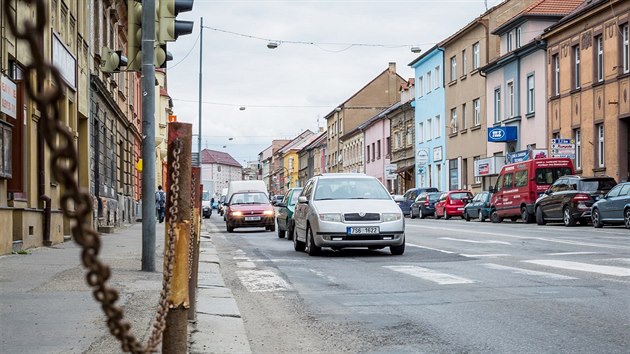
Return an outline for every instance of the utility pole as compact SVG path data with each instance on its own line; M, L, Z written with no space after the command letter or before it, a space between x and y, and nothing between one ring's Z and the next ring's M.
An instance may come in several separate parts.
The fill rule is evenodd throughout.
M155 272L156 230L155 203L154 193L156 189L156 161L155 138L155 86L154 47L156 42L155 33L155 0L142 0L142 33L141 37L142 59L142 157L143 165L142 178L142 271Z
M201 155L202 133L202 79L203 57L203 17L200 17L200 46L199 79L199 98L198 109L199 113L198 122L198 157L197 166L201 166Z

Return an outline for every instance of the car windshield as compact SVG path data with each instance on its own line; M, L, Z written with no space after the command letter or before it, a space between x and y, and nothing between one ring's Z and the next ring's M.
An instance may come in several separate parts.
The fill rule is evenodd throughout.
M554 183L557 179L565 175L573 174L572 173L571 169L567 167L557 167L553 168L540 168L536 169L536 184L541 185L550 185Z
M244 193L237 193L232 196L230 200L230 205L254 204L267 204L269 203L268 199L264 193L260 192L246 192Z
M459 200L472 197L470 193L462 192L456 192L458 193L454 193L450 194L450 199L455 200Z
M315 191L314 200L329 200L352 199L391 199L389 194L376 178L331 178L329 179L323 178L319 180Z
M301 188L299 189L295 189L292 194L291 199L289 202L289 205L292 206L297 204L298 198L301 193L302 189Z
M585 180L580 182L580 190L589 192L602 191L608 191L613 188L616 184L614 180L606 179L600 180Z

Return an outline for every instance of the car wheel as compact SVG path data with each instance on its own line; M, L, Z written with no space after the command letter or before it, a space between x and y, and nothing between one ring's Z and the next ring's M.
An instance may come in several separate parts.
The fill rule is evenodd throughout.
M390 246L390 253L393 255L401 255L404 253L405 249L405 244L403 241L403 244L398 246Z
M568 227L577 225L576 224L576 220L572 217L570 209L567 207L566 206L563 210L563 221L564 225Z
M287 231L287 239L289 240L293 240L294 238L294 226L291 224L290 224Z
M444 209L444 216L446 220L450 219L451 216L447 214L449 213L446 211L448 210Z
M464 214L464 216L463 216L466 221L469 222L471 219L467 211L465 211Z
M297 233L295 233L293 238L294 250L300 252L301 252L305 250L305 243L298 240Z
M480 209L478 214L478 218L479 222L484 222L485 220L485 216L483 214L482 210Z
M490 218L493 224L494 223L501 223L503 220L498 214L496 210L492 210L491 213Z
M535 211L536 223L539 225L545 225L546 223L546 221L543 214L542 207L538 206Z
M592 223L595 228L602 228L604 225L601 219L601 215L598 209L593 209L591 217Z
M530 223L534 220L532 220L532 215L528 212L526 207L524 206L522 207L521 208L521 219L523 222L524 223Z
M286 231L281 229L279 225L278 226L277 233L279 238L285 238L285 235Z
M226 222L226 228L228 233L232 233L234 229L234 228L230 226L228 222Z
M307 228L307 242L306 240L307 253L311 256L318 256L321 252L321 247L319 247L315 245L313 235L311 227Z
M629 229L630 229L630 208L628 208L624 210L624 223L626 228Z
M416 217L414 214L413 209L410 209L410 217L411 219L415 219Z
M441 217L437 211L437 209L434 214L435 219L440 219Z
M269 226L269 231L274 232L275 232L276 228L275 224L271 224L273 225Z
M426 216L422 210L421 208L419 211L419 218L422 219L426 218Z

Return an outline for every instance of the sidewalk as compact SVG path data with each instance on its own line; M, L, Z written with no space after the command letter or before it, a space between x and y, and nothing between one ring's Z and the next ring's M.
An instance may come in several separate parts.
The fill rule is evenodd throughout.
M29 255L8 255L0 257L0 348L6 353L122 353L119 342L109 334L105 321L105 317L85 281L85 271L80 262L80 248L72 240L55 246L33 249ZM111 234L102 235L101 259L111 267L112 273L109 284L118 290L120 298L117 304L123 307L125 319L131 324L133 335L143 342L147 340L156 311L162 279L162 259L164 239L164 224L156 224L156 273L141 272L142 224L138 223ZM197 304L197 323L189 323L189 352L194 353L247 353L251 352L240 313L230 290L225 287L220 271L220 264L206 223L202 227Z

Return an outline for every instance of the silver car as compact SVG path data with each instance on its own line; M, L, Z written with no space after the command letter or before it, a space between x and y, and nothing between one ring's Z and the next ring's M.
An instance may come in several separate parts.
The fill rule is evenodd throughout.
M348 247L367 247L372 250L390 247L390 252L395 255L403 255L405 248L405 223L402 211L378 179L362 174L349 174L333 173L314 177L307 181L296 205L294 217L295 224L294 247L296 251L307 251L310 256L320 254L322 246L337 249Z

